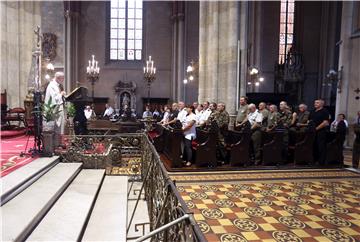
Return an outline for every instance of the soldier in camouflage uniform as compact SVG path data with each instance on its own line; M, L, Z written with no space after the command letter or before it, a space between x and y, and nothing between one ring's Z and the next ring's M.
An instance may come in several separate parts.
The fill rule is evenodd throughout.
M247 97L242 96L240 99L240 105L236 119L234 127L236 130L240 130L244 128L248 122L247 116L249 112L248 110Z
M228 129L229 124L230 120L230 117L227 111L226 112L226 107L224 103L219 103L218 105L215 119L219 128L218 133L218 138L217 147L220 161L225 161L226 157L225 141L224 136L225 136Z
M269 115L269 111L266 107L266 103L262 102L260 104L259 102L258 109L261 114L262 114L263 118L262 127L265 128L267 127L268 117Z
M290 109L285 101L281 101L283 102L280 102L279 123L284 127L283 150L283 160L286 161L287 159L288 153L289 133L289 129L291 125L292 119L292 114L290 110Z
M268 115L267 126L262 129L266 132L263 132L263 143L267 143L271 141L273 139L273 135L272 131L276 129L279 123L280 116L276 105L271 105L269 106L269 110L270 110Z
M268 117L267 127L266 128L266 132L269 132L275 129L279 123L280 117L280 116L277 110L277 106L275 105L270 105L270 109Z

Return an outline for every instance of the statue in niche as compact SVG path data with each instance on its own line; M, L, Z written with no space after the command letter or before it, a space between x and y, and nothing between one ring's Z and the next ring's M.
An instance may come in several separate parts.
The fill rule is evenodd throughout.
M125 107L130 107L130 98L128 93L126 92L125 91L122 95L121 100L122 98L121 105L122 109L125 110Z

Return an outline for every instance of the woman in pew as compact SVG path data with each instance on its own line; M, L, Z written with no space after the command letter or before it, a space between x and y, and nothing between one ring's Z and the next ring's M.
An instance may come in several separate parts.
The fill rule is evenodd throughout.
M187 106L186 109L187 114L183 123L183 127L182 128L184 136L184 151L183 153L186 159L186 166L191 166L192 158L192 142L196 137L196 116L194 113L194 107L192 106Z

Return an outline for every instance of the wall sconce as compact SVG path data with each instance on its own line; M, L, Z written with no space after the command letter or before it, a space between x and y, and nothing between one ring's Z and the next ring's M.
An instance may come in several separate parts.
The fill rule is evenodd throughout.
M264 77L260 76L259 75L259 70L255 67L251 67L250 69L249 67L249 72L250 78L247 83L251 91L251 92L255 92L255 87L259 87L261 83L265 81Z
M338 93L341 93L342 79L343 70L343 66L341 66L340 70L336 71L333 69L329 70L329 72L326 76L328 80L330 80L331 83L336 81Z

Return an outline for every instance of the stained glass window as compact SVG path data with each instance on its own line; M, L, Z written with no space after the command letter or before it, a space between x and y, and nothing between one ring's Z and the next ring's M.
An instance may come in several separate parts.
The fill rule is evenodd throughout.
M280 15L280 24L279 45L279 63L284 62L286 57L286 55L290 49L293 43L294 31L294 20L295 4L295 0L281 0Z
M143 28L143 0L111 0L110 15L110 60L129 60L129 61L142 59L142 50Z

